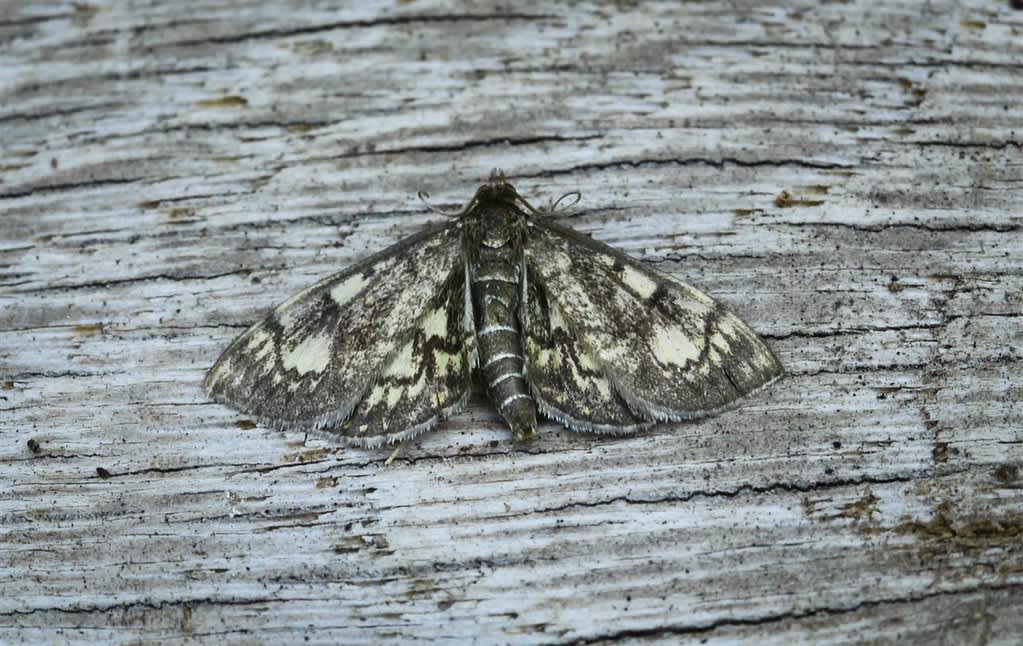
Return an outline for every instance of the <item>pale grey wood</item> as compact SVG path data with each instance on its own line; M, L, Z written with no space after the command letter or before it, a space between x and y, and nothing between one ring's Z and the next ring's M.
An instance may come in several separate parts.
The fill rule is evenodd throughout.
M4 2L0 22L0 641L316 641L350 643L419 640L539 643L690 640L1015 642L1023 630L1021 296L1023 285L1023 14L1007 2L691 3L359 3L350 7L233 1L58 3ZM435 220L413 196L425 188L441 206L459 204L495 166L537 203L578 188L584 196L572 224L720 297L770 340L790 374L728 415L624 439L592 438L545 425L536 444L516 447L485 399L415 443L389 468L385 452L353 450L249 426L244 417L206 400L199 386L203 373L232 338L276 301Z

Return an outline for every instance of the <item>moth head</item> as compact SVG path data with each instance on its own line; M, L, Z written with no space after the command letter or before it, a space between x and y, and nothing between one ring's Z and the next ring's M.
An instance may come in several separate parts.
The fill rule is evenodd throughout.
M503 172L499 170L495 169L491 173L486 183L481 186L477 191L474 201L483 202L492 202L505 203L511 205L517 204L521 199L513 185L508 182Z
M514 242L520 237L525 225L525 212L522 207L522 199L500 171L493 171L487 182L478 188L472 200L468 203L463 212L467 218L472 238L480 244L494 248L501 247Z
M471 201L463 212L469 212L479 205L485 205L489 206L502 205L522 215L534 215L547 216L564 212L579 202L581 195L577 190L562 195L551 203L547 208L539 209L533 206L517 192L513 185L508 182L502 171L494 169L486 183L479 188Z

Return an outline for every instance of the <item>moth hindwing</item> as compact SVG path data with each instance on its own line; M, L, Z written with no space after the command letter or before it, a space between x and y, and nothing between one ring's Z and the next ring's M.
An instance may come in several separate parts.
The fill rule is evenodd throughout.
M495 174L447 224L411 237L315 285L279 306L230 345L205 378L211 396L276 427L324 429L351 443L368 447L400 441L425 431L464 405L477 367L495 406L519 440L534 437L538 412L575 430L616 434L632 433L658 422L691 419L718 412L782 376L782 368L770 349L744 322L708 296L609 247L557 224L527 203L501 175Z

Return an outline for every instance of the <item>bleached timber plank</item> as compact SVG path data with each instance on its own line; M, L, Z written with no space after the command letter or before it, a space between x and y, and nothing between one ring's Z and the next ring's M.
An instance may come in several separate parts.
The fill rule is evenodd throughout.
M513 3L512 9L474 3L362 3L334 11L306 4L199 0L188 4L132 2L46 4L6 2L0 20L0 641L311 640L350 643L412 640L549 643L661 640L1012 642L1023 632L1022 330L1023 230L1023 14L1006 3ZM198 383L228 341L277 301L437 219L413 198L423 188L441 205L461 203L495 166L537 203L578 188L584 197L570 223L722 298L770 340L790 374L735 412L626 439L593 438L546 425L537 444L517 446L482 397L385 468L386 455L264 430L205 398Z

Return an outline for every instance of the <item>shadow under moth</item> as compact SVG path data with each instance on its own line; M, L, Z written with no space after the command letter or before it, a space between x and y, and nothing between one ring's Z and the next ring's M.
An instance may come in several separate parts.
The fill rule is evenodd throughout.
M552 221L552 212L535 209L497 172L449 222L410 237L318 283L285 302L233 341L209 372L204 384L212 397L279 429L324 429L351 444L372 447L404 441L427 430L465 406L475 370L482 372L489 396L518 441L536 437L537 412L574 430L610 434L631 434L659 422L689 420L718 412L782 376L782 368L770 348L741 320L705 294L603 244Z

